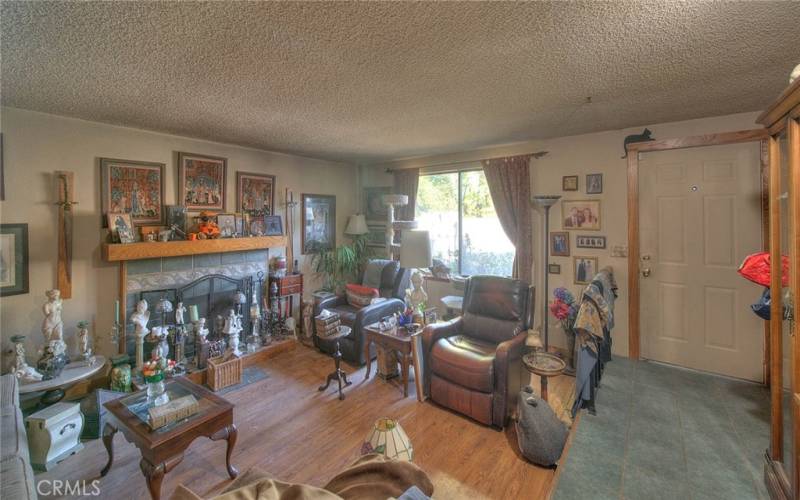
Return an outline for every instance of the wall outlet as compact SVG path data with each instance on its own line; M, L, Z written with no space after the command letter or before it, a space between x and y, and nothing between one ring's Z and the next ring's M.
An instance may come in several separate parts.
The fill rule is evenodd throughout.
M612 257L627 257L628 255L628 249L627 245L616 245L612 247L611 254Z

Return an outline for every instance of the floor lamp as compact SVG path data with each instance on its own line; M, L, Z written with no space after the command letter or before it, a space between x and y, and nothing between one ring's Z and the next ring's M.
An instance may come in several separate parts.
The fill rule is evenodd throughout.
M544 256L543 263L544 289L542 303L542 312L544 337L542 353L533 353L533 366L528 369L540 377L540 395L546 402L548 398L548 378L562 373L565 367L565 363L557 357L548 352L549 343L548 320L548 297L549 237L549 209L560 199L560 195L537 195L532 198L532 203L544 211Z
M558 195L537 195L532 198L533 204L544 211L544 234L543 238L544 244L544 264L543 268L544 284L543 296L542 304L544 340L544 352L548 352L549 343L548 330L548 294L549 296L548 281L549 253L549 209L562 197Z

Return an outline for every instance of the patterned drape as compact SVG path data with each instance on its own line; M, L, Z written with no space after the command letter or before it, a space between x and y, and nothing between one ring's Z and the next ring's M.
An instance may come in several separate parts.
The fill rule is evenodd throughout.
M410 221L415 219L415 210L418 186L419 182L419 168L411 168L394 171L394 193L408 196L409 204L403 207L397 207L395 216L396 220Z
M532 280L533 248L530 203L530 154L510 157L490 159L482 162L485 175L495 209L502 227L516 249L512 276L525 281L530 284Z

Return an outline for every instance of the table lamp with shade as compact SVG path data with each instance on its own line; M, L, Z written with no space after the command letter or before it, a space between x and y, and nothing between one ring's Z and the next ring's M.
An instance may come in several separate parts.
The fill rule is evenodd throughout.
M363 214L354 214L349 217L347 225L344 233L352 236L357 237L368 233L368 230L365 217Z
M406 304L410 307L416 307L421 303L425 303L427 299L427 295L422 286L422 276L418 269L423 268L429 268L432 264L432 255L430 238L428 231L417 230L403 231L400 249L400 268L413 269L411 279L413 286L411 295L417 294L418 300L413 300L414 303Z
M413 460L413 447L406 433L397 421L389 418L380 418L375 423L371 431L364 442L361 449L362 454L377 453L392 459L411 461Z

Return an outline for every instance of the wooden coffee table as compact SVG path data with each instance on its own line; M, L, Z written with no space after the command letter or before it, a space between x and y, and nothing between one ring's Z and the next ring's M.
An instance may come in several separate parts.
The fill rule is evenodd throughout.
M103 404L108 409L107 418L103 431L103 441L109 456L108 463L101 472L101 476L105 476L109 471L113 463L113 437L117 431L121 431L127 441L133 443L141 452L140 468L146 479L151 498L159 500L162 477L182 461L184 452L195 439L202 436L214 440L227 439L226 463L228 475L233 479L238 475L238 471L231 463L231 455L236 442L237 430L233 422L233 405L205 388L180 377L165 382L166 390L172 399L192 394L199 403L200 411L189 417L175 422L153 431L146 422L149 405L145 390Z
M415 383L418 401L423 401L424 397L422 385L421 361L417 338L421 334L421 330L413 335L408 334L405 328L397 327L387 330L381 331L377 323L364 327L365 337L365 344L364 349L367 365L365 379L369 379L371 369L370 344L373 343L386 349L398 351L401 356L401 364L403 381L404 397L408 396L409 363L413 361L415 376Z

